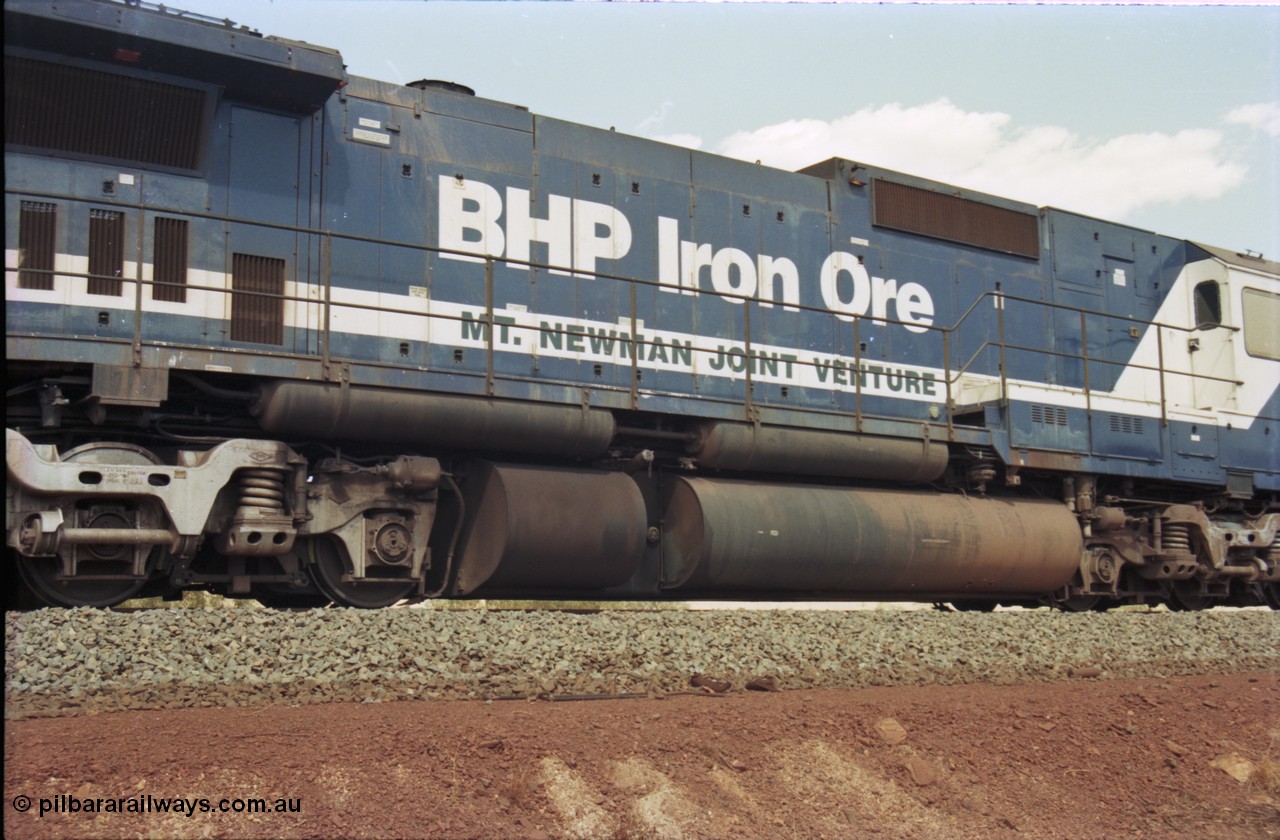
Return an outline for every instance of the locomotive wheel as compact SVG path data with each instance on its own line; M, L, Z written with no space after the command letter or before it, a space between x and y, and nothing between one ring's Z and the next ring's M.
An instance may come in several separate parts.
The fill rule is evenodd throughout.
M153 549L147 560L145 573L141 578L122 580L57 580L61 561L56 557L17 557L18 570L22 580L37 598L50 606L104 608L114 606L133 597L144 587L160 553L158 549ZM86 444L67 451L62 457L63 462L104 465L158 465L163 461L144 448L128 444L103 442ZM133 549L126 545L85 545L78 565L81 569L90 565L95 571L117 573L128 563ZM99 514L89 527L126 528L131 524L117 512L109 511Z
M1193 611L1200 610L1213 605L1214 599L1207 597L1201 593L1199 583L1193 579L1184 581L1170 581L1165 588L1165 595L1168 607L1172 611Z
M146 577L135 580L57 580L61 560L56 557L28 557L18 556L17 560L18 568L22 580L34 595L46 604L61 607L87 607L104 608L114 606L133 597L148 583ZM147 574L153 569L156 554L154 551L147 565Z
M255 592L254 598L265 607L278 610L295 609L309 609L325 607L331 603L331 599L323 593L304 590L296 591L281 588Z
M337 605L368 609L384 608L412 595L418 586L416 580L403 583L357 583L341 580L348 568L347 551L341 541L331 537L317 537L306 539L302 554L311 560L309 570L318 590Z
M1280 583L1269 583L1262 586L1264 598L1268 606L1273 610L1280 610Z
M996 600L988 599L957 599L950 602L953 609L958 612L993 612L998 603Z
M1061 610L1067 612L1086 612L1096 610L1102 602L1102 596L1096 595L1078 595L1063 599L1055 602L1055 606Z

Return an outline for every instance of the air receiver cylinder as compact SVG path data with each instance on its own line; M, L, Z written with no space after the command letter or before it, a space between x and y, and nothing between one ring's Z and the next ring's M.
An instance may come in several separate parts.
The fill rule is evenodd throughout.
M606 449L615 432L614 418L609 411L582 407L358 386L343 387L328 383L276 381L263 386L251 411L264 430L274 434L323 439L378 441L464 449L483 449L587 457L598 455Z
M948 451L944 443L841 432L798 429L762 425L715 422L703 424L688 449L702 467L779 474L816 475L926 483L940 477L947 467Z
M1050 592L1066 584L1078 567L1083 547L1080 527L1063 504L1049 501L1005 501L919 491L854 489L673 477L663 482L663 583L666 588L690 591L761 591L926 599L974 594L1029 594Z

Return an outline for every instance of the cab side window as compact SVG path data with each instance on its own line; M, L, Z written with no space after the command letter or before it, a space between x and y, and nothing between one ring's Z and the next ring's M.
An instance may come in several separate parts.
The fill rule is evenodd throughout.
M1280 361L1280 295L1246 287L1242 294L1245 349L1249 355L1272 360Z
M1219 287L1216 281L1211 280L1202 282L1194 288L1194 300L1196 327L1200 329L1211 328L1220 326L1222 322L1222 311Z

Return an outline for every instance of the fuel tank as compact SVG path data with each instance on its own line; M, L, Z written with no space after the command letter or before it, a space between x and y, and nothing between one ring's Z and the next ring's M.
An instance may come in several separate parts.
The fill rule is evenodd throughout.
M453 595L469 594L480 587L503 590L516 589L594 590L620 585L633 575L646 547L647 515L639 485L626 474L574 469L508 465L473 460L459 469L467 509L458 547Z
M972 595L1045 593L1065 585L1077 569L1084 549L1079 524L1063 504L1051 501L978 498L921 491L843 488L668 476L662 486L663 587L686 592L765 592L845 595L862 593L875 598L899 595L913 600Z

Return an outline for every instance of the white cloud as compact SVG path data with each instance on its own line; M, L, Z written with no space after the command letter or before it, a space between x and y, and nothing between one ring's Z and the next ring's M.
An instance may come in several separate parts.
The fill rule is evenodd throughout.
M1217 197L1242 182L1247 168L1228 160L1219 131L1207 129L1124 135L1103 141L1088 140L1061 126L1017 126L1010 115L998 112L967 112L945 99L918 106L886 105L830 120L795 120L730 135L717 150L724 154L791 170L837 156L1012 198L1118 220L1145 205Z
M634 133L642 135L651 130L661 125L664 121L669 111L674 107L674 103L669 100L664 100L660 104L657 110L638 124L634 130Z
M1228 113L1225 118L1226 122L1234 124L1243 124L1263 131L1273 137L1280 137L1280 102L1268 102L1242 106Z

